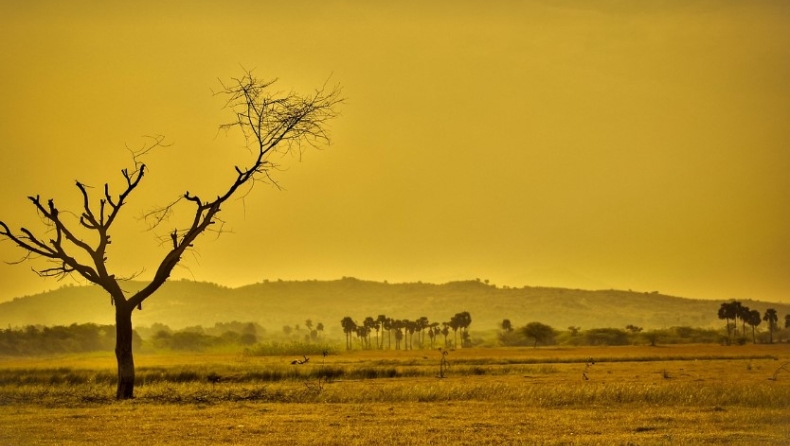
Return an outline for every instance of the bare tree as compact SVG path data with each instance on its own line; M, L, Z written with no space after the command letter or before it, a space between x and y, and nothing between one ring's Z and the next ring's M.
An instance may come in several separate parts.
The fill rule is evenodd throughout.
M126 183L119 192L112 191L108 183L104 184L103 193L97 198L86 184L77 182L76 186L82 198L82 208L76 213L59 210L53 198L45 201L38 196L28 197L44 223L45 235L38 235L25 227L13 232L5 222L0 221L0 236L11 241L27 253L19 262L34 258L49 260L48 266L35 270L40 276L61 278L76 273L107 291L115 308L116 324L116 354L118 369L117 399L133 398L135 372L132 348L132 313L165 282L186 251L191 248L198 237L216 223L222 206L231 198L247 193L256 181L275 182L270 175L277 167L271 158L274 154L302 153L303 148L328 142L327 122L337 116L337 107L342 101L339 88L328 89L324 86L307 95L274 92L272 86L276 81L261 81L247 71L241 78L235 78L218 93L227 97L226 108L232 112L233 119L219 128L227 130L238 129L244 136L252 156L249 167L235 167L235 179L212 200L187 192L169 205L159 208L146 216L152 226L160 226L178 208L191 207L191 224L187 227L172 229L167 240L167 250L152 278L141 290L131 293L123 290L119 283L123 279L111 273L107 267L107 253L111 240L111 230L128 198L138 188L147 170L140 157L163 143L159 136L141 150L132 152L133 168L120 171Z

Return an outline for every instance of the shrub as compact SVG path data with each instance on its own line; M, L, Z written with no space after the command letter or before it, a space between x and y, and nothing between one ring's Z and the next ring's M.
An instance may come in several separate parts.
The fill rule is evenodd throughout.
M627 333L621 329L611 328L598 328L585 331L583 336L587 345L595 346L608 345L629 345L630 343Z

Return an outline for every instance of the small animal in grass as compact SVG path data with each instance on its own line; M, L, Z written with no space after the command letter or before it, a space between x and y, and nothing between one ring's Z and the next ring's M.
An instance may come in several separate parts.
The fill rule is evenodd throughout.
M305 356L303 356L303 359L297 359L292 361L291 364L294 365L299 365L307 363L309 360L309 358Z

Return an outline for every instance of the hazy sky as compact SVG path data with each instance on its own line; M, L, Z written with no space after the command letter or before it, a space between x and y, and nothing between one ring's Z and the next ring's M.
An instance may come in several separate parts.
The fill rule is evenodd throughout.
M105 180L119 188L129 160L125 146L140 147L145 135L162 134L172 145L147 157L150 171L116 228L109 262L116 274L152 273L165 251L137 217L154 206L166 204L187 190L208 195L221 191L248 154L234 135L216 131L230 117L216 91L219 81L243 74L243 66L263 78L278 77L280 90L308 91L325 83L341 84L347 101L332 128L332 146L281 162L287 168L276 176L284 190L261 185L222 212L228 234L204 236L174 276L235 286L271 279L332 279L348 276L374 280L442 282L480 277L498 285L629 289L703 298L790 301L790 3L782 1L464 1L114 2L0 1L0 191L0 218L13 227L41 228L26 195L54 197L61 208L79 209L76 179L100 189ZM0 265L0 301L72 283L38 278L27 265ZM0 260L15 261L23 254L8 242L0 242Z

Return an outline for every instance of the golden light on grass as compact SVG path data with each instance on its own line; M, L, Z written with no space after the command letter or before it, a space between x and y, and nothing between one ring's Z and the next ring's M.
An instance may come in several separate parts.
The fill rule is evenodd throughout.
M639 347L506 349L467 349L449 352L450 367L444 380L438 377L440 354L434 351L344 353L292 367L288 357L251 357L232 355L141 356L141 382L136 400L116 403L112 398L112 382L78 382L79 375L113 370L85 357L63 357L53 360L4 361L0 398L0 442L52 442L62 444L88 444L102 438L103 444L121 444L127 441L155 441L159 444L316 444L341 445L424 443L431 444L598 444L674 442L692 444L785 444L790 438L790 376L769 380L778 366L790 360L790 350L786 345L729 347L690 345L655 348ZM316 371L328 367L344 370L344 375L315 387ZM18 384L19 370L29 377L38 374L51 381L33 384ZM262 372L283 371L275 381L267 380ZM595 360L584 381L581 375L590 356ZM145 382L146 373L166 377ZM51 378L72 376L73 383ZM390 368L399 371L395 377L386 377ZM206 378L212 374L222 377L215 383Z

